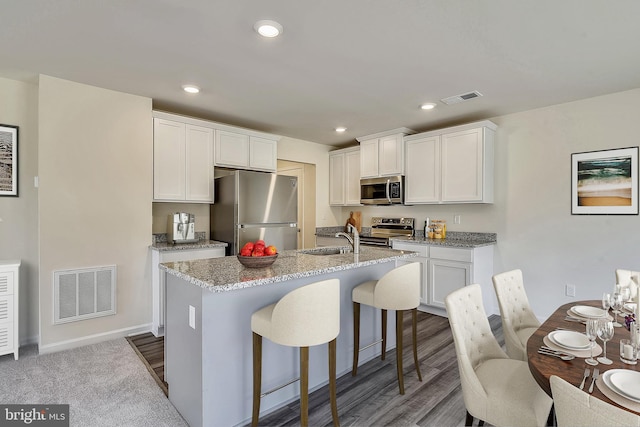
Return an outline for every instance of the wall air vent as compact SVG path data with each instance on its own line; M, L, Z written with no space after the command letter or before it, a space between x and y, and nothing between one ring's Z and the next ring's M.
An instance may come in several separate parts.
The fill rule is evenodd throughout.
M64 270L54 271L54 324L71 322L115 314L116 310L115 298L116 292L116 265L109 266L70 270Z
M480 92L476 91L466 93L462 94L453 96L447 98L441 99L442 102L448 105L455 104L466 101L483 96Z

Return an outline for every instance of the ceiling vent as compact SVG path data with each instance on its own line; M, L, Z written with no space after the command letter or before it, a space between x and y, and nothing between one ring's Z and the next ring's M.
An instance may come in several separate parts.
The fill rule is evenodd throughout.
M471 91L473 92L470 92L442 99L440 100L444 103L448 105L455 104L466 101L483 96L480 92L476 91Z

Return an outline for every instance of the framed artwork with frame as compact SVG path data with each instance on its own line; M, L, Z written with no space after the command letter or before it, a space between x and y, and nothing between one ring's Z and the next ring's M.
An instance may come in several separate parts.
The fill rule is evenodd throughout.
M571 213L575 214L638 215L638 147L614 149L571 154Z
M18 127L9 125L0 124L0 196L18 196Z

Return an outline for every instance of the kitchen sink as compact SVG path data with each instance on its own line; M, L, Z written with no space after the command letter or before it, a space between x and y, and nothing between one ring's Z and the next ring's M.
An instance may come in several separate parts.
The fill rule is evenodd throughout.
M353 251L349 248L343 247L322 247L320 248L310 249L301 251L302 254L317 255L322 256L342 254L350 253Z

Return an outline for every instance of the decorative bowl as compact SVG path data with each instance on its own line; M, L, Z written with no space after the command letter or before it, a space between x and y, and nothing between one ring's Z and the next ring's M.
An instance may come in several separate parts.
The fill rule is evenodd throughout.
M238 261L246 267L251 268L260 268L267 267L273 264L277 258L278 254L270 256L262 256L258 257L237 255Z

